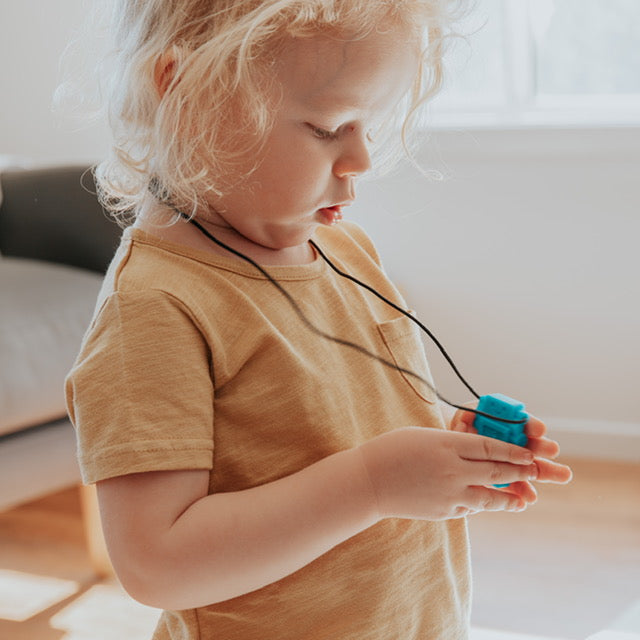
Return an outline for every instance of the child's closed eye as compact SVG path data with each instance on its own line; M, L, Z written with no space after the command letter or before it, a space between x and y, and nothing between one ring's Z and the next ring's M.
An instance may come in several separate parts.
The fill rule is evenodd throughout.
M311 131L314 136L320 139L327 140L336 140L339 134L339 129L333 130L328 130L321 127L316 126L308 122L307 125Z
M314 136L323 140L334 140L338 139L342 128L340 127L334 130L325 129L325 128L314 125L310 123L306 123ZM367 142L371 143L375 143L375 138L371 130L368 130L365 135Z

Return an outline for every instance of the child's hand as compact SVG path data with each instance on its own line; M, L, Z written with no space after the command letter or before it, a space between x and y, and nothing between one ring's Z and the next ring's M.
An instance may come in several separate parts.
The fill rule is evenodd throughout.
M531 415L526 425L525 432L528 438L527 449L531 450L536 457L535 462L539 471L536 480L541 482L566 483L570 481L572 477L571 469L567 466L551 461L559 455L559 446L557 442L546 437L547 426L536 417ZM478 433L473 425L475 414L467 411L459 410L452 416L450 428L454 431L470 433ZM469 404L472 409L478 403ZM507 490L513 490L510 486Z
M360 449L377 501L380 518L393 517L433 520L439 520L460 517L483 510L522 510L537 497L528 481L540 475L539 461L534 462L534 454L527 449L476 434L415 427L405 427L379 436L362 445ZM506 490L500 490L490 485L499 483L514 483ZM543 466L543 475L549 475L548 470Z

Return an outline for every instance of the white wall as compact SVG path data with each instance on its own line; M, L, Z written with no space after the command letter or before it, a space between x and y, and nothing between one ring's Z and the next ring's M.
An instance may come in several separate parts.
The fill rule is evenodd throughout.
M419 316L437 333L470 381L482 393L498 391L523 399L534 413L552 418L574 450L589 442L587 453L605 452L609 442L616 441L626 457L640 458L636 439L627 436L640 433L640 419L636 405L640 375L640 300L638 239L640 235L640 129L594 131L439 132L426 145L422 165L450 174L444 182L430 182L410 168L375 183L362 182L359 200L346 214L364 225L377 242L390 273L398 280ZM51 94L58 81L57 59L81 18L82 0L0 0L0 87L0 154L24 157L38 164L94 161L101 156L108 142L104 126L78 132L60 125L49 109ZM447 396L456 401L469 399L466 390L454 383L435 352L431 357L437 381ZM589 430L607 434L593 442ZM572 438L571 430L578 425L580 433Z
M59 59L67 44L77 31L84 14L84 0L0 0L0 156L10 156L17 163L21 159L42 164L73 161L92 162L99 158L107 147L108 136L104 125L81 130L74 123L54 116L51 109L52 94L59 82Z
M603 432L624 449L621 454L640 459L640 433L637 401L640 376L640 130L436 132L426 146L421 165L450 173L443 182L428 181L411 169L374 183L362 183L354 215L373 234L390 272L403 286L410 304L439 337L479 393L502 392L524 400L532 412L552 419L579 448L581 440L571 436L572 429ZM431 358L434 373L447 398L460 401L469 397L465 389L451 379L444 361L434 353ZM604 439L588 451L595 454L612 445Z

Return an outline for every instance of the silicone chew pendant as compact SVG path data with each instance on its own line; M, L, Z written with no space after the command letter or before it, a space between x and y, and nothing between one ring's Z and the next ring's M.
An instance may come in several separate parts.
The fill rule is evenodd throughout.
M474 425L480 435L487 436L524 447L528 441L525 431L525 426L529 416L525 410L525 404L499 393L487 395L481 396L476 409L495 417L510 420L523 420L518 424L511 424L476 414ZM494 485L500 487L509 486L507 484Z

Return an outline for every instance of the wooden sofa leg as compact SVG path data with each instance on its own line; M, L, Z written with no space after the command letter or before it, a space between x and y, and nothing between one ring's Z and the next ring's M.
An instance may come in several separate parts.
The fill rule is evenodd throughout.
M114 571L109 558L102 530L99 510L95 485L84 486L83 484L80 489L84 525L89 554L92 566L96 574L102 577L110 577L115 575Z

